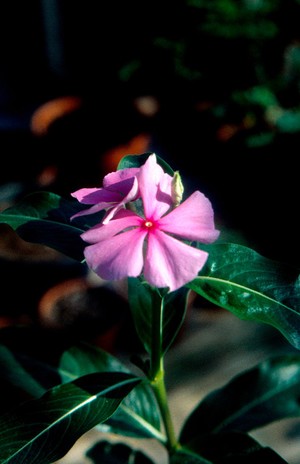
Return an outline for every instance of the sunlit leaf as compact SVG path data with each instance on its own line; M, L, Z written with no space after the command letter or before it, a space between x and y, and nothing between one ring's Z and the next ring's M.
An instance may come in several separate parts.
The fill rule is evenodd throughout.
M71 222L70 217L83 209L83 205L76 201L72 200L69 201L55 194L47 192L36 192L26 196L15 205L6 209L0 213L0 223L5 223L12 227L22 239L26 241L40 244L48 246L68 256L77 260L83 260L83 250L85 245L83 241L80 237L81 233L95 223L97 219L97 215L83 216L75 219Z
M217 434L230 431L236 431L247 432L284 418L300 416L300 403L299 399L300 383L300 356L291 354L265 361L253 368L237 376L223 387L216 390L207 395L194 410L187 419L182 429L180 440L185 444L198 441L202 437L210 433Z
M0 416L0 464L18 464L27 462L31 464L48 464L62 457L73 445L79 437L99 423L107 420L116 410L125 397L139 382L139 378L123 373L107 373L103 374L91 374L72 382L57 386L47 392L42 398L27 402L15 410Z
M198 277L187 286L213 303L230 311L242 319L265 323L273 326L279 330L295 348L300 348L300 285L299 270L263 257L249 248L235 244L217 244L208 248L209 256L206 266Z
M141 382L137 387L128 394L114 415L104 424L99 426L103 431L142 438L155 438L163 442L166 439L160 430L160 416L157 404L150 386L145 382ZM65 382L84 375L96 372L112 372L116 371L121 372L130 373L129 369L115 357L105 351L93 346L85 344L79 346L73 347L63 353L60 364L60 371Z

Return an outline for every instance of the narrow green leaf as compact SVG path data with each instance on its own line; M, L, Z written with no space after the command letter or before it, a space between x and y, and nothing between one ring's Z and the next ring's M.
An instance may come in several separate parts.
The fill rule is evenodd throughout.
M119 163L117 168L118 170L122 169L131 168L137 168L141 167L152 153L148 152L140 155L127 155L122 158ZM164 171L173 177L174 173L174 172L170 166L163 159L156 155L157 163L162 167Z
M150 458L140 451L136 449L133 449L126 444L122 443L111 443L107 441L102 441L95 444L86 454L88 458L92 460L93 464L154 464Z
M73 200L69 201L55 194L47 192L36 192L29 195L13 206L5 210L0 213L0 223L5 223L12 227L22 239L26 241L46 245L68 256L77 260L83 260L83 250L85 245L80 236L81 233L95 223L97 219L97 215L85 216L80 217L71 222L70 217L84 208L82 204Z
M155 438L162 442L165 442L165 437L160 430L161 426L159 410L151 388L147 382L141 382L137 387L128 394L114 415L104 424L99 426L103 431L141 438ZM85 344L79 346L73 347L63 353L59 367L64 381L68 381L84 375L96 372L114 371L130 373L129 369L115 357L96 347Z
M237 376L223 387L212 392L202 400L187 419L181 431L180 441L184 444L197 441L203 436L210 433L217 434L234 430L243 432L247 432L284 418L300 416L300 355L291 354L278 357L263 362L257 366Z
M141 381L137 378L123 373L103 373L99 374L91 374L69 383L55 387L47 392L42 398L25 403L15 410L0 417L0 464L18 464L22 463L39 464L48 464L61 458L73 445L79 437L99 423L107 420L116 410L127 394Z
M158 290L137 278L128 278L129 297L129 301L133 316L137 332L147 352L150 353L151 349L152 335L152 330L153 308L158 296ZM166 352L175 338L182 325L186 311L187 297L189 290L184 287L163 297L163 328L162 339L163 351Z
M251 249L241 245L233 244L217 244L206 248L209 252L209 257L205 267L197 278L187 285L193 290L215 304L230 311L242 319L251 320L268 324L278 329L294 347L300 349L300 285L299 270L263 257Z

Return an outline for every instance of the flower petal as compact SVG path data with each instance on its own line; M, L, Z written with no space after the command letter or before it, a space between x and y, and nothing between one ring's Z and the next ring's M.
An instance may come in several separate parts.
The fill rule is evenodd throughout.
M104 188L83 188L71 193L71 196L77 199L80 203L94 205L100 203L107 203L119 201L124 197L117 191L110 191Z
M144 165L140 169L138 176L138 179L140 192L143 202L145 217L151 219L157 219L163 215L169 209L172 204L171 189L171 185L172 177L165 173L156 160L156 155L152 154L148 158Z
M160 230L176 235L184 239L193 240L205 243L211 243L217 239L219 235L219 231L215 229L214 222L214 213L210 201L201 192L196 191L182 203L165 216L158 221Z
M135 177L131 179L130 178L130 183L132 183L130 189L120 202L110 209L109 210L106 215L102 222L105 224L109 222L116 214L116 213L128 203L132 201L137 198L139 186L138 188L138 182L136 177Z
M117 184L128 179L135 177L138 173L140 169L141 168L128 168L120 170L108 174L104 177L103 182L103 187L108 189L115 184ZM121 185L126 186L126 182Z
M137 228L119 234L85 248L84 253L88 266L99 276L106 280L118 280L128 276L132 277L136 277L141 274L143 266L143 244L147 232ZM106 227L114 221L111 221Z
M117 213L114 219L110 221L106 224L101 223L93 227L81 234L81 238L85 241L89 243L96 243L100 241L106 240L111 237L124 231L125 229L139 226L144 220L135 214L135 213L128 210L122 210Z
M70 194L83 204L92 204L93 206L74 215L70 218L72 220L77 217L85 215L93 214L105 209L108 211L102 222L105 223L109 222L118 211L125 206L125 204L135 199L138 193L138 182L135 176L114 184L109 187L111 190L104 188L84 188Z
M116 204L120 204L123 198L118 192L107 191L106 189L100 188L83 188L70 194L80 202L84 204L92 204L93 206L77 213L69 218L72 220L75 218L80 216L94 214L102 210L107 209L111 207Z
M156 287L169 287L171 292L181 287L195 278L204 265L208 257L208 253L198 249L191 247L160 231L156 230L155 232L148 235L148 244L144 268L144 277L150 284Z

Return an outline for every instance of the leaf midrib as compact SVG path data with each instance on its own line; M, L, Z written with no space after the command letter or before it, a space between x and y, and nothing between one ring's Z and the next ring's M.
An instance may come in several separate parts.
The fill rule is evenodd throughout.
M238 288L244 291L250 292L257 295L262 298L282 307L290 311L291 311L297 315L300 315L297 311L281 302L258 291L249 287L243 286L245 285L238 284L235 282L226 280L219 278L207 276L199 276L194 280L201 280L206 281L204 280L220 283L224 285L230 285L234 287ZM206 297L211 300L209 301L215 302L216 300L207 296ZM224 307L231 307L231 305L221 305ZM205 294L206 296L206 291Z
M3 461L0 460L1 464L9 463L12 458L17 457L19 453L26 449L26 448L31 446L31 444L45 433L46 433L54 427L61 422L71 414L72 414L76 411L85 406L89 403L110 392L117 388L123 387L131 383L136 382L136 378L132 379L128 379L118 383L103 390L97 395L93 395L85 400L75 407L64 414L56 420L46 427L40 432L35 435L35 437L28 441L20 448Z

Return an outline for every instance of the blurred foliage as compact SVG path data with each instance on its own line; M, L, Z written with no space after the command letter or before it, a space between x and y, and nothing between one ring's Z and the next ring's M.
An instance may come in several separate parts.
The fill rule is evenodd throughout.
M151 18L147 20L148 30L141 38L142 46L133 47L131 56L119 67L119 78L124 81L136 83L151 78L158 91L165 95L170 85L181 86L187 89L189 83L192 94L199 100L205 100L209 109L217 120L229 122L236 125L234 134L246 131L248 146L266 145L272 142L274 133L294 133L300 131L300 35L298 26L300 15L300 0L180 0L173 5L165 4L160 11L155 2ZM231 133L219 133L220 137L230 137Z

